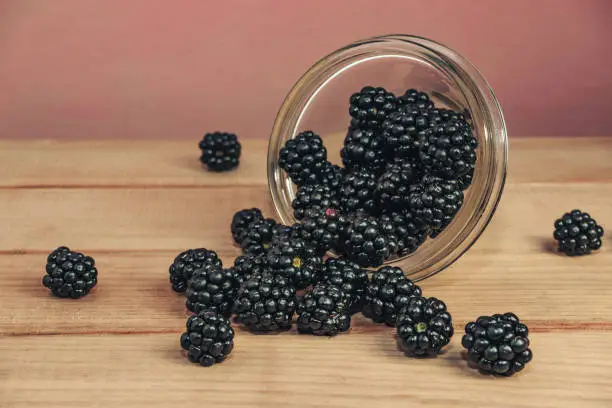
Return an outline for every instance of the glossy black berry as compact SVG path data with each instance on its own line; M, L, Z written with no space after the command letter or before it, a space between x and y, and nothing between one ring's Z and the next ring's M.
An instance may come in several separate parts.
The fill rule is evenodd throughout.
M96 286L98 274L94 259L81 253L73 251L66 247L61 246L47 256L46 273L42 280L43 285L49 289L53 295L62 298L71 298L76 299L85 296Z
M292 202L293 209L295 218L299 220L304 218L308 210L324 210L328 208L339 208L340 204L337 190L333 190L326 185L318 184L308 185L299 187Z
M328 187L333 191L338 191L342 183L345 173L345 169L334 164L328 162L320 176L320 184L324 185Z
M240 284L254 276L262 274L268 269L266 254L248 254L239 256L235 259L233 268L235 280Z
M234 331L230 324L229 320L223 316L213 311L208 310L189 317L186 323L186 331L181 335L180 342L182 349L187 350L187 358L193 363L199 364L202 366L210 366L223 361L229 356L233 349Z
M297 238L293 238L288 240L276 243L270 249L267 256L267 263L269 268L272 273L286 277L296 289L303 289L310 285L315 284L320 278L323 264L322 257L315 253L307 242L302 239Z
M398 339L400 346L408 355L419 356L434 356L438 354L444 346L448 344L454 332L451 317L446 308L444 302L435 298L426 298L419 296L411 297L407 305L400 310L397 317L396 323Z
M349 114L355 119L359 121L360 128L368 128L370 129L379 127L389 114L396 109L397 101L395 95L386 91L384 88L378 87L365 86L360 92L353 94L350 98Z
M236 168L239 164L239 159L241 152L241 146L235 134L223 132L215 132L213 133L207 133L199 143L199 146L202 151L200 161L207 166L209 170L218 172L230 170Z
M323 280L339 287L343 290L348 297L348 307L350 313L356 313L361 311L365 302L365 291L369 281L367 271L355 263L349 260L341 258L328 258L325 263L323 273Z
M291 328L292 320L297 304L296 291L289 279L281 275L267 274L263 275L257 275L246 281L241 287L237 295L234 306L237 321L254 331L268 331L285 330Z
M234 298L238 289L238 284L234 275L234 270L230 268L226 269L210 265L195 271L190 279L185 293L186 297L186 308L192 312L197 313L206 310L212 310L228 317L231 312Z
M241 244L242 249L244 250L245 254L262 254L267 252L271 244L277 224L273 219L262 219L251 224Z
M378 213L379 209L376 201L375 192L377 185L377 178L375 174L365 169L360 169L355 172L346 174L340 192L340 203L345 213L354 213L362 211L373 215Z
M406 160L399 160L391 162L387 165L386 170L379 178L375 192L375 195L379 206L383 209L389 211L399 211L406 210L409 205L409 187L418 180L419 171L418 167L412 161Z
M396 248L392 248L392 242L389 236L385 234L381 224L376 218L365 216L357 216L354 220L348 227L346 231L345 238L344 247L347 257L361 266L365 267L380 266L390 255L394 253Z
M390 326L395 326L398 313L401 309L409 304L411 298L417 296L421 296L421 288L408 279L400 268L389 266L384 266L372 274L372 278L366 289L366 304L363 310L363 314L377 323L384 323Z
M421 183L411 186L410 190L409 205L410 209L416 217L425 223L434 231L441 231L451 222L463 204L463 192L458 182L454 180L446 180L433 176L427 175L422 178Z
M415 89L408 89L403 95L398 98L398 104L402 106L410 107L415 109L424 110L430 109L434 107L434 103L430 99L427 93L423 92L420 92Z
M465 327L465 334L462 339L462 346L468 350L467 355L469 361L476 365L482 372L509 376L523 369L525 365L531 361L532 353L529 348L528 329L526 325L520 322L519 318L514 313L507 313L490 316L481 316L474 322L468 323Z
M381 131L376 129L366 129L356 128L349 131L344 141L344 145L340 152L341 157L345 168L351 171L357 170L363 168L376 174L381 173L385 167L385 159L383 150L384 144L383 136Z
M429 233L429 229L426 224L413 215L411 211L404 211L402 212L392 212L381 215L380 220L383 230L387 236L394 236L397 244L396 255L401 257L415 252L425 241Z
M387 119L383 122L382 127L385 154L388 159L399 158L408 158L417 157L425 130L429 128L429 121L427 116L421 111L408 108L402 108L397 111L390 114Z
M558 241L558 250L570 256L576 256L589 254L593 251L600 249L604 232L603 227L597 224L595 220L591 218L589 214L576 209L570 212L566 213L554 222L554 239Z
M308 334L334 336L349 329L351 319L348 304L348 297L340 287L325 282L316 284L311 290L306 291L303 298L299 303L297 313L298 313L297 326L299 332Z
M330 250L339 250L343 244L343 240L348 224L347 218L342 215L340 211L335 208L328 208L315 211L309 211L306 216L301 225L302 235L305 241L316 248L317 252L322 254Z
M231 225L231 232L235 242L240 246L245 237L251 224L257 221L260 221L264 219L263 215L260 209L256 208L251 208L249 209L244 209L239 211L234 214Z
M186 290L188 281L196 270L204 268L206 266L214 266L221 269L222 263L215 251L204 248L198 248L196 249L190 249L180 253L174 260L169 269L170 280L173 290L178 293L182 293Z
M321 180L324 173L328 166L327 157L327 152L320 137L311 131L306 131L299 134L293 139L288 140L280 151L278 164L289 176L293 182L299 186L306 184L314 184Z

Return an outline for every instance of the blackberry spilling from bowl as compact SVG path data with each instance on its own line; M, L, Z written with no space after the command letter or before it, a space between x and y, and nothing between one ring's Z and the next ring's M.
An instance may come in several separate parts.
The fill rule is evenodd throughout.
M464 191L471 185L476 163L478 143L468 114L434 106L434 101L425 93L411 88L398 97L383 88L367 86L350 97L348 109L351 119L340 155L344 167L339 167L327 161L330 154L323 143L323 139L311 130L304 131L286 142L279 154L278 163L297 187L297 194L292 204L295 218L308 225L308 232L316 233L319 249L330 249L363 267L376 267L389 260L413 253L428 239L435 239L452 221L463 205ZM334 214L334 221L330 222L323 214ZM318 214L314 218L307 214Z

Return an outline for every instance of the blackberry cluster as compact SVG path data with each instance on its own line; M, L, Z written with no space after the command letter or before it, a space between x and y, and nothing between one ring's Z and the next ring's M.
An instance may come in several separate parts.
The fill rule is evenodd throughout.
M528 327L520 321L514 313L506 313L489 316L483 316L465 326L465 334L462 339L462 346L468 350L467 356L469 361L477 365L479 369L485 373L489 373L509 376L522 370L526 364L532 360L532 353L529 348Z
M445 180L434 176L426 175L421 179L420 183L414 185L410 188L409 207L415 216L426 224L434 231L442 231L452 220L463 204L464 195L460 185L456 180Z
M361 311L365 302L365 291L369 281L367 271L355 263L343 258L328 258L325 263L323 275L325 281L340 288L348 297L347 305L349 312L353 314Z
M327 152L320 137L311 131L306 131L299 134L293 139L288 140L280 152L278 162L280 167L285 170L293 182L299 186L306 184L314 184L321 181L323 171L328 168L327 156Z
M445 303L435 298L426 298L419 296L410 298L407 305L400 310L398 314L396 323L398 339L400 346L407 354L417 356L434 356L438 354L444 346L448 344L454 332L451 316L448 312Z
M254 254L254 255L266 253L270 247L275 231L277 224L273 219L262 219L251 224L246 233L242 241L241 246L246 254Z
M223 132L215 132L213 133L207 133L199 143L199 146L202 151L200 161L207 166L209 170L218 172L230 170L236 168L239 164L239 159L241 152L241 146L235 134Z
M295 219L302 220L305 216L307 211L312 210L324 210L330 208L340 209L340 203L338 197L338 190L330 188L330 187L324 184L316 184L314 185L307 185L299 187L296 193L296 197L293 199L292 203Z
M324 209L326 210L311 211L301 224L301 235L305 241L314 247L318 253L323 254L329 250L337 250L341 248L342 240L342 236L348 223L347 219L336 209L332 208Z
M262 274L268 269L266 254L248 255L241 255L235 259L233 269L235 281L240 285L253 276Z
M260 209L256 208L251 208L249 209L244 209L239 211L234 214L231 225L231 230L232 236L235 242L240 246L244 239L247 234L249 228L254 222L263 220L264 218L262 213Z
M208 310L189 317L186 323L186 331L181 335L180 342L182 348L187 351L187 357L192 363L196 363L207 367L223 361L229 356L233 349L234 330L232 328L228 319L213 311Z
M297 238L293 238L276 244L271 248L267 255L267 264L270 270L273 274L286 277L296 289L303 289L319 281L322 269L322 258L312 251L310 246L304 240Z
M186 292L186 308L194 313L198 313L207 310L211 310L229 317L237 289L237 283L234 274L234 270L230 268L224 269L214 266L209 265L195 271L189 280Z
M343 163L346 169L353 171L361 168L365 168L377 174L384 170L385 166L385 159L383 151L384 146L382 134L379 130L355 128L356 129L350 129L344 141L344 146L340 152Z
M381 87L377 87L365 86L361 91L354 94L350 97L349 114L359 122L360 127L367 129L371 129L378 128L388 116L391 113L396 109L397 103L396 96Z
M199 248L195 249L190 249L180 253L174 260L169 269L170 279L173 290L178 293L182 293L185 292L189 280L195 271L210 266L218 268L222 267L222 262L214 251L203 248Z
M385 172L378 180L375 192L379 207L385 210L394 210L407 208L409 203L408 200L410 187L418 178L418 170L416 165L410 161L394 161L388 165Z
M391 327L395 326L398 314L401 309L409 304L411 298L417 296L421 296L421 288L408 279L399 267L385 266L373 273L371 280L367 287L366 294L366 304L363 310L364 315L377 323L384 323Z
M421 145L424 132L429 126L429 121L424 112L409 107L403 108L403 107L389 115L382 125L385 153L388 158L410 159L416 157Z
M371 267L379 265L392 254L396 251L396 242L389 236L385 235L381 223L375 217L357 216L353 222L348 227L345 235L344 250L347 257L358 264L365 267Z
M424 92L420 92L415 89L408 89L403 95L398 98L398 102L401 106L405 106L422 110L426 110L430 109L434 107L434 103L430 99L428 95Z
M236 315L236 321L243 324L252 331L268 331L285 330L291 328L293 316L297 305L296 290L287 277L281 275L266 274L262 275L256 275L246 281L239 290L234 303L234 311Z
M570 256L577 256L589 254L593 251L600 249L604 232L603 228L587 213L576 209L570 212L566 213L554 223L555 230L553 235L554 239L558 241L558 250Z
M406 256L416 251L425 241L429 233L429 229L425 223L420 220L409 210L404 212L396 212L386 213L381 216L380 220L384 234L390 237L394 237L396 244L396 256Z
M344 211L348 213L354 213L363 211L373 215L377 213L378 209L375 197L375 193L377 185L377 178L375 174L364 168L352 173L347 173L343 181L343 184L340 190L340 202Z
M348 304L348 297L340 287L327 283L319 283L311 290L307 291L298 306L298 311L297 327L299 332L317 335L322 335L333 336L349 329L351 319Z
M53 295L62 298L71 298L76 299L85 296L96 286L98 273L94 259L79 252L72 251L67 247L62 246L50 253L47 259L46 272L42 280L43 285L49 289Z

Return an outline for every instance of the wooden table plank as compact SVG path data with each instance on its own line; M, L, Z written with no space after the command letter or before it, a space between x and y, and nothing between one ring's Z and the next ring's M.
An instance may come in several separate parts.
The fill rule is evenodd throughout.
M229 360L208 370L190 365L178 349L178 334L94 336L38 336L0 339L0 405L7 407L166 407L170 406L261 407L356 407L360 406L495 407L608 407L612 405L612 332L536 333L532 335L533 362L521 374L511 378L486 377L467 367L462 355L459 336L455 337L445 354L435 359L412 359L404 357L397 349L392 328L361 336L343 335L331 339L292 334L273 336L240 333L236 339L235 351Z

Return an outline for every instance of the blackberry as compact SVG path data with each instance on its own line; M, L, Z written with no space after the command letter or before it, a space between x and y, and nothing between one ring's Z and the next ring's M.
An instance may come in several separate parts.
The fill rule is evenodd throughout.
M198 248L196 249L190 249L180 253L174 260L169 269L170 279L173 290L178 293L183 293L186 289L188 282L195 270L201 269L208 265L220 268L222 266L222 262L214 251L203 248Z
M304 218L308 210L315 209L313 210L332 208L340 208L340 203L336 191L325 185L319 184L307 185L299 187L295 197L292 202L292 206L294 211L294 215L296 219L300 220Z
M348 227L345 236L344 249L348 258L363 267L378 266L384 262L394 251L391 240L383 231L382 226L376 218L364 216L357 216L354 220Z
M473 180L474 168L472 168L465 174L464 175L457 178L457 182L459 183L461 189L464 190L468 189L472 183Z
M180 342L182 349L187 350L187 358L193 363L197 363L203 366L210 366L223 361L229 356L233 349L234 331L230 324L229 320L223 316L213 311L208 310L192 316L187 319L186 326L186 331L181 335Z
M430 109L420 112L427 118L430 127L434 127L443 124L453 122L463 122L467 124L467 120L465 115L459 112L447 109L437 109Z
M429 119L420 111L408 108L402 108L397 111L389 115L382 125L382 131L384 142L386 158L403 158L416 157L420 148L422 139L424 132L429 126Z
M378 212L378 207L375 198L375 190L377 186L377 179L375 174L365 169L361 169L352 173L347 173L343 181L343 184L340 190L340 201L342 206L346 213L353 213L361 211L374 215Z
M245 237L251 224L252 224L256 221L260 221L264 219L263 215L260 209L256 208L251 208L249 209L244 209L239 211L234 214L231 225L231 231L234 241L240 246Z
M407 208L409 203L409 188L414 183L417 178L418 170L416 165L410 161L394 161L388 165L384 174L378 179L378 183L375 192L376 197L380 206L385 209L390 210L402 210Z
M267 260L265 254L260 254L256 255L244 255L240 256L235 259L233 268L234 272L234 276L237 283L240 284L254 276L262 274L267 270Z
M428 226L414 216L412 212L408 211L403 212L392 212L381 215L380 220L383 230L387 236L394 236L397 243L397 255L401 257L415 252L425 241L429 232Z
M318 253L322 254L330 250L336 250L340 249L342 242L342 238L347 227L348 221L337 209L332 208L328 208L324 210L314 211L310 211L308 215L303 221L301 225L302 236L306 242L314 246Z
M460 209L463 203L463 193L461 187L457 181L453 180L446 180L433 176L427 175L422 178L420 183L410 187L409 205L411 210L417 218L424 222L434 231L438 232L444 229L449 224Z
M334 285L327 283L319 283L312 289L306 292L303 298L299 303L297 313L298 311L297 327L299 332L317 335L322 335L333 336L349 329L351 319L348 306L349 299L342 289Z
M421 288L408 279L400 268L389 266L384 266L372 274L372 278L366 289L366 304L363 310L363 314L377 323L384 323L389 326L395 326L398 313L401 309L409 304L411 298L417 296L422 296Z
M322 258L313 252L311 248L303 239L295 238L290 238L292 239L277 243L269 250L267 257L267 261L270 271L275 274L285 276L292 284L297 289L303 289L310 285L315 284L320 278L322 267Z
M290 329L297 302L295 288L291 283L289 279L281 275L266 274L262 275L255 275L244 283L238 292L234 306L237 321L254 331L270 331Z
M53 295L62 298L71 298L76 299L85 296L96 286L98 273L94 259L81 253L75 251L71 251L68 247L63 246L56 249L48 255L46 266L46 273L42 280L43 285L49 289Z
M438 354L444 346L448 344L454 332L451 316L448 312L445 303L433 297L429 298L425 298L420 296L415 296L410 299L407 305L400 310L398 314L396 324L399 343L401 348L409 355L422 356L434 356Z
M384 142L382 134L379 130L355 128L349 131L344 141L344 145L340 152L344 167L350 171L364 168L377 174L383 171L385 166L385 159L383 151Z
M325 281L337 286L343 290L348 297L347 305L350 313L356 313L362 310L365 300L365 290L369 281L368 279L367 270L363 269L356 264L346 259L338 258L328 258L325 263L324 267L323 276Z
M424 167L434 174L447 179L456 179L465 175L474 169L476 161L476 155L475 150L478 145L476 138L474 137L470 126L464 121L460 120L445 123L435 126L427 131L420 147L419 156L420 161Z
M324 185L328 187L333 191L338 191L342 183L345 172L344 168L338 166L328 162L324 168L320 176L320 184Z
M587 213L576 209L570 212L566 213L554 222L555 230L553 236L558 242L558 250L570 256L577 256L589 254L593 251L600 249L604 232L603 228Z
M359 127L371 129L379 127L389 114L396 109L397 101L395 95L380 87L375 88L370 86L365 86L360 92L353 94L350 98L349 114L355 119L359 121Z
M314 184L321 179L322 175L328 164L327 159L327 152L320 137L311 131L305 131L297 135L294 139L288 140L280 151L278 163L281 168L286 171L289 176L294 183L299 186L306 184Z
M414 89L408 89L403 95L398 98L398 104L404 106L415 108L421 110L425 110L430 109L434 107L434 103L430 99L427 93L418 91Z
M469 361L477 365L482 372L509 376L522 370L526 364L532 360L532 353L529 348L528 327L520 321L514 313L506 313L489 316L481 316L474 322L468 323L465 327L465 334L462 339L462 346L468 350L467 357Z
M208 309L224 315L229 316L237 289L237 283L235 278L233 269L223 269L219 267L211 266L206 266L203 268L195 271L188 283L187 289L185 293L186 297L186 308L195 314Z
M241 244L242 248L246 254L262 254L267 252L270 246L274 234L275 228L277 225L273 219L262 219L264 220L257 221L251 224Z
M213 133L207 133L199 143L199 147L202 151L200 161L207 166L208 169L216 172L227 171L236 168L239 164L239 159L241 152L241 146L235 134L223 132L215 132Z

